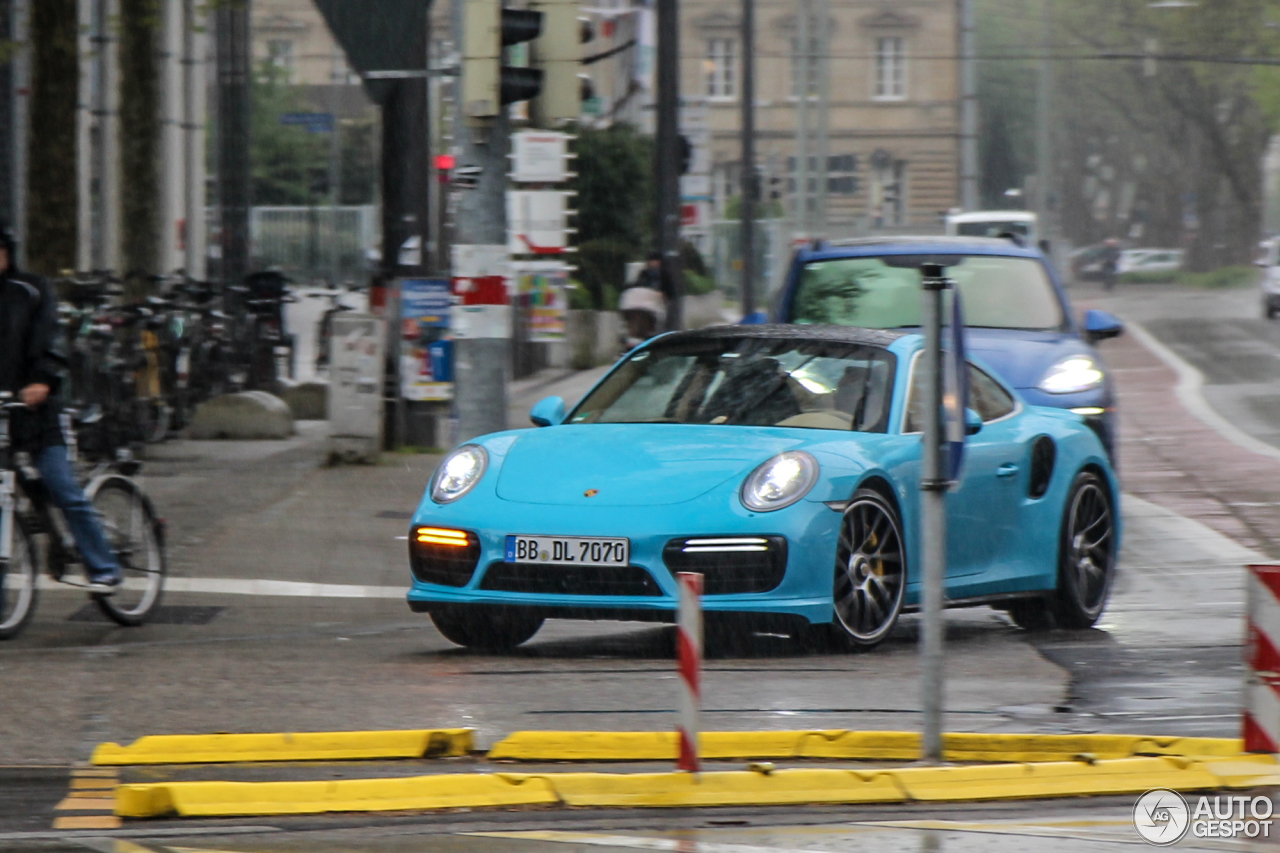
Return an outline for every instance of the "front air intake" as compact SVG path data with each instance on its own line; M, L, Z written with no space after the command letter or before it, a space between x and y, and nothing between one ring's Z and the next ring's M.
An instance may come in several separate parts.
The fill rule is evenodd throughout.
M781 536L704 536L673 539L664 546L663 561L671 572L696 572L704 575L704 595L716 595L769 592L780 585L785 574L787 559L787 540Z

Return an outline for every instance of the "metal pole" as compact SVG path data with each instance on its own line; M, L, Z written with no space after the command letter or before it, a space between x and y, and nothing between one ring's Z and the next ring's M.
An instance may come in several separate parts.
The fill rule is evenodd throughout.
M657 184L657 232L658 250L661 255L662 273L670 299L667 317L667 330L677 330L683 327L683 295L684 289L679 250L680 211L679 140L679 18L678 0L656 0L657 35L657 119L655 155L655 177Z
M943 373L941 339L942 298L946 283L940 266L926 263L923 267L922 324L926 344L920 358L921 386L924 390L924 421L921 474L922 506L921 548L923 572L920 648L922 665L923 760L941 764L944 697L944 625L942 616L946 560L946 491L949 486L945 476L942 454L943 425L942 418Z
M77 0L78 30L77 45L79 73L79 86L76 115L77 229L75 266L77 270L88 270L92 263L93 233L93 125L94 53L93 0Z
M1050 59L1052 36L1050 6L1049 0L1041 0L1041 59L1037 83L1036 124L1037 183L1035 205L1042 235L1048 235L1049 204L1052 184L1052 159L1050 125L1051 65Z
M12 79L14 95L12 101L12 137L13 141L12 162L12 230L18 242L18 261L21 266L26 264L27 244L28 175L30 112L30 92L32 84L32 59L30 41L30 17L31 0L13 0L11 37L16 48L12 60Z
M12 227L14 220L13 214L17 184L13 161L16 139L14 135L14 67L12 61L0 64L0 220ZM13 42L14 12L14 0L0 0L0 41Z
M206 276L205 151L205 62L203 54L204 38L202 34L204 27L196 0L184 0L183 55L184 85L182 126L183 132L184 184L183 203L185 227L183 264L187 275L201 280Z
M451 249L451 275L464 304L456 307L451 319L455 358L455 386L454 409L457 419L458 441L507 428L507 388L511 366L512 310L507 292L509 268L505 198L507 182L509 133L506 108L489 120L469 118L454 99L454 134L458 169L479 167L475 188L459 190L456 195L455 241ZM464 0L453 0L453 36L456 46L465 44L462 9ZM454 82L454 93L465 91L461 75Z
M222 239L222 282L238 285L249 271L250 257L249 219L251 202L250 145L251 102L250 97L251 50L250 37L250 0L229 0L217 10L218 111L218 198Z
M957 0L960 29L960 75L961 89L960 142L961 146L960 161L961 207L966 210L976 210L979 206L978 160L978 102L975 52L976 48L976 32L974 8L974 0Z
M817 184L814 227L814 237L827 237L828 180L830 123L829 119L830 105L830 35L831 27L830 0L817 0L818 19L816 28L818 54L814 61L816 71L818 91L818 120L816 150L816 167L815 172Z
M741 106L741 195L742 293L741 297L743 317L750 317L755 311L755 279L756 275L755 238L756 203L759 191L755 152L755 84L754 77L755 15L754 0L742 0L741 53L742 75Z
M328 172L329 209L328 214L329 272L330 286L337 286L340 275L340 265L341 251L339 243L338 210L340 203L341 157L341 126L339 118L340 94L340 71L342 64L340 49L335 42L331 56L330 87L330 108L332 116L332 126L330 136Z
M811 28L812 0L800 0L798 19L798 35L797 108L797 149L795 178L796 182L795 207L795 229L803 237L810 238L809 199L809 106L810 85L812 81Z

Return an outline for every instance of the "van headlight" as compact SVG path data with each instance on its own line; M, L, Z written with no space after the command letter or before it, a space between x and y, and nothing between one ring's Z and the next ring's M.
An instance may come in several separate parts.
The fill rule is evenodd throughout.
M1038 385L1039 389L1051 394L1066 394L1082 392L1096 387L1102 384L1105 378L1104 372L1094 359L1086 355L1075 355L1060 360L1049 369Z
M818 480L819 464L813 456L803 451L786 451L770 459L755 469L744 481L740 494L741 501L748 509L760 512L774 511L792 505L804 497Z
M458 500L470 491L479 481L487 469L488 461L487 451L479 445L463 445L450 452L442 461L433 476L430 486L430 494L433 501L440 504L445 504Z

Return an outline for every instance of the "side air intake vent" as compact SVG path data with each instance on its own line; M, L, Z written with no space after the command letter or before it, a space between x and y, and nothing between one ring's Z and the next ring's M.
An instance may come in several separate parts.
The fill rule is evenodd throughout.
M1056 446L1054 442L1049 436L1041 435L1034 440L1031 450L1030 472L1029 477L1029 497L1033 499L1039 499L1047 493L1052 478L1056 457Z

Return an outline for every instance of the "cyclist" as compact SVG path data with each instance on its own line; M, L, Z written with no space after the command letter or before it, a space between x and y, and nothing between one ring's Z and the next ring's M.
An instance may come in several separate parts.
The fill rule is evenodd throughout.
M47 282L38 276L18 271L15 261L15 241L10 230L0 225L0 391L8 391L27 408L14 411L11 423L13 449L30 453L52 503L62 511L81 554L92 593L111 593L122 581L122 572L115 554L108 543L99 518L79 484L69 461L59 418L60 406L55 393L58 383L58 361L52 350L56 331L56 298Z

